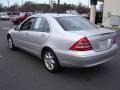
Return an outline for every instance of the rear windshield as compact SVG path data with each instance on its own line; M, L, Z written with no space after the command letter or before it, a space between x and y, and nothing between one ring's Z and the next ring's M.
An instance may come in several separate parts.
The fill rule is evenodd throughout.
M76 31L80 30L84 30L95 29L98 27L90 22L90 21L79 16L68 16L66 17L56 17L56 19L63 28L64 30L69 31L75 31L76 29Z

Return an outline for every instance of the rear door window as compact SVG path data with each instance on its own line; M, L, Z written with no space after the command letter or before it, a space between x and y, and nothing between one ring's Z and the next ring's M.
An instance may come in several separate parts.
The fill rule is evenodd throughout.
M46 19L42 18L38 17L40 18L37 18L37 19L34 26L34 31L45 32L50 32L50 29L49 24Z

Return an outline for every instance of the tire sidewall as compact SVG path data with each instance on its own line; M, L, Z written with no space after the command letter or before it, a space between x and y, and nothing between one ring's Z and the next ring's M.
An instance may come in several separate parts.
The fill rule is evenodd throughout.
M8 47L12 50L16 49L15 48L13 41L10 35L8 38ZM9 39L11 39L12 45L12 47L9 46L9 42L10 44Z
M46 69L50 72L54 73L59 71L60 67L59 61L58 60L56 56L52 50L48 49L46 50L45 51L43 55L43 61ZM55 63L54 65L54 69L51 70L47 68L47 67L45 63L45 56L47 52L48 54L48 52L52 54L53 55L53 59Z

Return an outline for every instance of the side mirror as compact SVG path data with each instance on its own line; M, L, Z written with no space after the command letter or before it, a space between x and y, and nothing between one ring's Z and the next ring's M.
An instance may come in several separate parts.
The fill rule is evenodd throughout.
M19 31L20 31L19 26L16 26L14 29L14 30Z

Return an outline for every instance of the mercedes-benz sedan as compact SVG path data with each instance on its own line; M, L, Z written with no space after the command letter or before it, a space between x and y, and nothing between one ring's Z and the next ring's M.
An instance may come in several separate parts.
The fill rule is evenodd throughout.
M7 35L8 45L10 49L20 48L25 50L41 58L44 62L45 66L50 72L54 72L58 71L60 67L89 67L101 64L111 59L115 54L118 46L117 47L116 40L116 32L111 30L99 28L97 27L89 21L77 15L59 14L45 14L41 15L35 15L30 17L20 24L20 26L14 29L9 30L8 34Z

